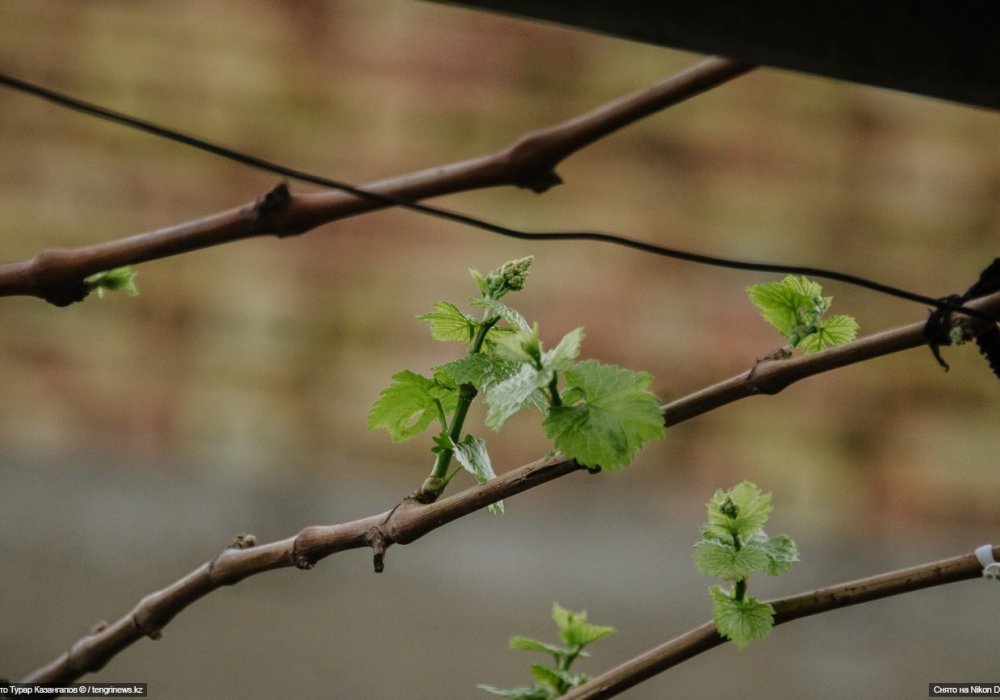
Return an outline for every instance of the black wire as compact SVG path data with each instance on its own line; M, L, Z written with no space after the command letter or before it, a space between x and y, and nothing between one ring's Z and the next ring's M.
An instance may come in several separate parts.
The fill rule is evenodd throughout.
M515 229L449 210L363 189L344 182L320 176L225 147L160 125L91 103L0 73L0 85L38 97L60 106L192 147L238 163L293 179L341 191L381 204L399 207L519 240L586 240L610 243L657 255L694 263L739 270L803 275L836 281L950 311L961 312L973 317L996 322L997 316L944 299L930 297L855 275L822 268L731 259L680 250L605 232L581 231L533 232Z

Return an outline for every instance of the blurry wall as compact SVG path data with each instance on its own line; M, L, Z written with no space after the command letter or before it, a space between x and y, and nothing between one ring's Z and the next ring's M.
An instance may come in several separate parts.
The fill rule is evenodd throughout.
M0 334L0 675L18 675L49 659L100 618L122 615L140 597L212 555L243 529L269 539L389 507L424 478L427 441L396 445L364 429L365 413L394 371L422 371L455 357L413 319L440 299L462 301L472 293L469 266L486 270L518 255L536 255L535 270L516 302L550 342L580 324L588 329L583 354L651 372L664 402L751 367L781 343L746 300L745 286L773 278L699 267L600 245L502 241L481 232L395 210L346 220L284 242L266 237L140 266L141 297L104 298L57 310L36 299L1 299L5 333ZM299 686L329 697L434 697L474 681L515 685L526 661L501 652L510 633L545 634L550 600L588 608L596 622L618 625L597 670L681 631L709 614L704 582L688 570L687 545L696 539L701 503L716 488L748 477L776 494L777 526L821 550L803 548L805 561L780 593L970 550L1000 524L996 380L972 347L947 350L948 375L919 349L799 383L778 397L749 399L669 430L631 469L572 486L557 483L519 499L500 525L485 516L458 523L390 558L390 569L374 582L360 553L334 566L358 580L329 581L323 567L309 575L273 573L216 596L270 609L308 600L294 615L344 616L352 595L370 595L371 615L351 619L308 647L318 656L295 656L301 619L245 619L239 608L207 624L217 604L204 601L173 624L201 624L179 651L163 643L127 651L104 671L107 679L143 680L156 673L164 697L251 671L274 680L293 676L296 663L310 666ZM495 151L525 131L563 119L679 70L698 57L574 31L414 1L195 3L13 1L0 4L0 62L6 72L293 166L359 183ZM995 255L1000 220L1000 131L994 112L773 70L760 70L646 120L570 158L559 170L567 184L541 195L501 189L442 197L440 203L490 220L528 229L606 229L707 254L828 266L937 296L963 290ZM3 262L23 260L48 247L86 244L164 227L253 200L277 178L7 92L0 93L0 237ZM427 668L410 655L421 644L435 661L470 645L454 642L469 634L467 616L442 626L440 609L466 605L483 618L492 646L473 662L468 683ZM918 320L924 308L833 284L834 310L854 314L866 333ZM872 660L859 613L834 633L845 655L823 654L816 643L802 674L827 664L831 676ZM532 416L488 441L500 470L543 455L549 449ZM921 691L941 637L885 660L894 681ZM604 597L561 598L565 583L594 575L581 562L607 566ZM744 659L725 651L691 662L695 685ZM555 566L535 551L551 528L552 557L574 550L581 571ZM228 625L232 659L175 685L214 654ZM926 615L928 637L939 632L956 594L937 593L941 607ZM973 647L951 666L953 677L983 676ZM925 604L906 599L883 604L890 626ZM671 673L633 694L657 698L681 688ZM691 596L691 617L679 619L668 588ZM780 662L811 638L754 654ZM379 595L386 578L417 576L393 594ZM345 674L377 647L378 668ZM489 546L498 531L515 533L499 553ZM417 615L381 630L384 615ZM795 697L805 680L769 692ZM246 652L243 635L269 639ZM518 568L526 556L546 575Z

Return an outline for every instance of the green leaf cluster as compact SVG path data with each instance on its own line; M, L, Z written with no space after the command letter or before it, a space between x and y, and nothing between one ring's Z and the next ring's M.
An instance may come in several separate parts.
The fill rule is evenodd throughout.
M747 292L751 301L760 311L764 319L786 338L790 348L799 348L805 352L814 352L855 340L860 325L853 317L846 315L824 316L832 304L832 297L822 295L822 286L803 276L787 276L782 281L747 287Z
M521 363L517 373L486 390L486 402L491 406L485 423L497 431L509 417L528 406L539 408L545 415L543 429L560 452L586 466L599 466L611 469L629 464L642 446L663 436L664 428L659 402L649 390L652 379L651 375L600 363L595 360L576 361L584 335L582 327L567 333L554 348L545 351L536 327L529 332L522 332L500 339L497 344L497 353L508 361ZM565 383L560 391L559 382L561 378Z
M430 378L407 370L394 375L391 385L380 394L368 416L368 429L384 428L394 442L408 440L422 433L436 420L441 430L434 436L432 451L435 455L435 466L426 484L428 498L435 498L454 474L446 475L452 457L481 484L495 477L484 441L471 434L463 434L463 425L468 407L477 394L514 376L521 368L495 351L499 340L529 327L519 313L498 300L506 294L523 288L533 258L527 257L509 262L487 275L470 270L483 296L469 300L471 305L484 310L481 320L465 313L454 304L446 301L437 302L431 311L417 317L428 324L432 338L440 341L464 343L467 347L466 356L436 368ZM502 511L502 502L490 506L491 511Z
M532 664L530 668L534 682L532 685L509 689L480 684L479 688L499 696L521 700L548 700L562 696L571 689L588 682L589 676L570 670L577 658L588 656L585 647L615 632L614 627L595 625L588 622L586 611L572 612L554 603L552 617L558 629L562 645L556 645L521 636L514 636L510 642L510 649L546 653L553 657L553 664Z
M750 573L757 572L779 575L788 570L798 559L797 547L787 535L769 537L763 529L772 511L770 494L763 494L755 484L745 481L729 490L717 490L707 505L707 522L703 527L701 540L694 547L693 558L700 573L734 582L730 591L714 585L709 592L713 602L713 619L720 634L729 638L741 650L752 641L766 637L773 625L773 607L745 594Z
M433 339L466 344L466 356L436 367L430 377L405 370L393 376L391 385L380 394L368 416L369 429L385 428L394 442L406 441L425 431L436 420L441 429L433 439L435 465L426 487L434 498L452 477L445 472L452 457L481 483L495 476L483 440L464 432L463 424L469 405L476 396L483 395L488 406L486 426L498 431L513 414L530 407L544 414L543 429L563 455L586 466L612 468L627 465L645 443L662 437L664 428L658 400L650 391L651 375L593 361L577 361L584 336L582 327L570 331L551 349L544 348L537 325L531 327L520 313L499 299L509 293L523 288L532 257L510 261L487 275L470 270L482 296L469 299L471 307L482 310L481 319L462 311L454 304L443 300L417 319L427 323Z

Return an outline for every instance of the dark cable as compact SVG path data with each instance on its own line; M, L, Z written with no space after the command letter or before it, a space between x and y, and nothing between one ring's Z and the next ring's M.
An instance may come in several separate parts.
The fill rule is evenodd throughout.
M341 191L381 204L399 207L515 239L528 240L586 240L610 243L661 256L699 264L740 270L802 275L837 281L908 300L990 321L997 321L998 317L947 299L933 298L855 275L814 267L736 260L679 250L609 233L585 231L532 232L511 228L449 210L362 189L350 184L320 176L225 147L160 125L66 95L1 73L0 85L38 97L60 106L192 147L238 163L293 179Z

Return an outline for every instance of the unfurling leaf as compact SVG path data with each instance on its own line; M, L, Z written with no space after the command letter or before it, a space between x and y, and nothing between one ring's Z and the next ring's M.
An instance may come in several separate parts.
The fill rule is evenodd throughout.
M455 305L448 302L436 302L434 306L434 311L417 316L418 320L424 321L429 324L432 337L437 340L443 341L470 342L475 335L477 323L474 319L461 312Z
M822 288L819 284L800 276L786 276L783 281L751 286L746 290L751 301L760 311L765 320L783 335L790 336L818 306L820 311L825 310Z
M582 341L584 337L584 329L580 327L571 331L564 336L555 348L542 352L541 363L544 368L560 372L564 372L573 367L573 362L579 354Z
M568 648L582 648L598 640L615 632L615 628L608 626L601 626L592 624L587 621L587 611L574 612L566 609L554 602L552 616L559 630L561 639Z
M483 484L495 478L495 474L484 441L469 434L461 442L453 444L454 455L457 460L476 480L479 484ZM504 509L503 502L499 501L488 506L488 511L503 513Z
M763 494L758 487L747 480L727 491L717 490L707 505L708 525L707 531L716 536L735 536L747 539L766 524L772 508L770 494Z
M90 290L96 290L99 297L103 298L105 291L123 291L129 296L137 296L139 292L134 282L137 272L129 266L122 266L87 277L84 281Z
M498 430L508 418L527 406L545 407L546 403L541 389L547 385L551 379L551 371L540 371L530 364L523 364L517 374L502 382L487 389L485 400L490 406L485 422L487 426L493 430Z
M793 540L785 534L769 538L765 532L761 531L747 539L748 546L759 547L764 550L768 558L768 564L766 571L773 576L780 575L786 571L795 563L799 561L797 548Z
M531 328L522 315L514 309L492 298L470 298L469 303L473 306L486 309L489 313L489 315L498 317L504 321L513 329L518 332L530 332Z

